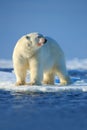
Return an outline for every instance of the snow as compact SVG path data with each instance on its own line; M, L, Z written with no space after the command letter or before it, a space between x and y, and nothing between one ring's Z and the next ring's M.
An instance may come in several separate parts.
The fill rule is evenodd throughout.
M87 59L83 59L75 58L74 59L66 61L67 67L67 68L72 70L75 69L73 70L78 69L87 70ZM0 68L12 68L12 61L10 60L2 60L4 59L0 60Z
M12 68L13 66L12 65L12 61L10 60L2 60L4 59L0 60L0 68Z
M67 67L70 71L70 69L73 70L77 69L80 70L87 70L87 59L81 59L75 58L72 60L67 61Z
M21 86L15 86L15 75L12 73L4 72L0 72L0 78L1 76L0 81L0 89L3 90L18 92L28 92L26 93L31 92L54 92L69 91L82 91L87 92L87 83L81 81L77 81L77 82L71 85L67 86L59 86L59 84L53 85L54 86L49 85L35 86L37 85L33 86L27 86L29 85Z
M87 81L86 83L84 79L79 79L75 77L71 80L75 79L73 80L76 80L76 82L72 82L74 83L68 86L60 86L58 82L57 84L52 86L50 85L34 86L27 86L29 85L21 86L15 86L15 81L16 81L14 73L13 73L9 71L2 71L1 67L2 68L12 68L12 63L11 61L1 60L0 61L0 89L3 90L9 91L20 92L28 92L26 93L31 92L59 92L63 91L61 92L66 91L80 91L87 92ZM66 62L68 63L67 64L68 69L84 69L82 70L86 69L87 71L87 59L79 60L80 59L75 59L71 61Z

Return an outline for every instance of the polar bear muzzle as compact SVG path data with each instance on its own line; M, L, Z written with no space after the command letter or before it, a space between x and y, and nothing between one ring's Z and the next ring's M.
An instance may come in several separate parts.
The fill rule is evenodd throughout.
M41 46L45 44L47 41L48 40L44 38L40 38L39 42L38 42L37 46Z
M42 37L41 39L40 37L39 43L42 43L44 44L48 41L46 39Z

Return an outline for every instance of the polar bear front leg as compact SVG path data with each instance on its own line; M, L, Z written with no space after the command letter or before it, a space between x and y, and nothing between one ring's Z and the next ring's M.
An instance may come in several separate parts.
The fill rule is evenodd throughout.
M41 82L43 78L43 71L42 67L38 61L36 60L38 59L33 59L32 61L31 59L30 66L30 81L29 85L41 85Z
M25 84L26 72L26 67L21 65L16 66L14 67L14 71L16 76L16 84L17 86L21 85L25 85L26 83Z

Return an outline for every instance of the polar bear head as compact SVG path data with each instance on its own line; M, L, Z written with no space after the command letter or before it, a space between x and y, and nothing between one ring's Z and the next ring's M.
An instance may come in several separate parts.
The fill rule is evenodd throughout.
M41 34L37 33L32 33L25 35L26 41L27 39L27 44L29 48L32 48L36 50L40 48L42 46L47 42L46 38Z

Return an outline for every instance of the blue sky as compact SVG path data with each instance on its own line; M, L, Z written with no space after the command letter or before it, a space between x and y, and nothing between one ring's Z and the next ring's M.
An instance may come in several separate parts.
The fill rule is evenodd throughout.
M72 59L76 57L81 58L87 58L87 0L0 0L0 48L0 59L11 59L12 55L13 49L18 39L23 35L27 33L35 32L39 32L47 36L49 36L55 39L59 43L61 47L64 51L67 59Z

